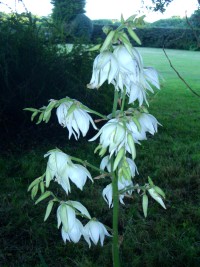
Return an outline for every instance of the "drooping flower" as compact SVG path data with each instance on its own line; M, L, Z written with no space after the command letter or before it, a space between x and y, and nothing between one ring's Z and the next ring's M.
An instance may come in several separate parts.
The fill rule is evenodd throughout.
M118 172L119 180L120 182L122 177L122 181L125 179L130 180L134 177L136 172L138 173L136 164L135 163L133 160L127 157L124 157L119 164L118 168ZM100 165L100 169L103 170L107 169L108 172L111 172L111 159L109 155L107 156L105 156L101 161Z
M157 131L158 125L161 125L153 115L146 113L141 113L139 117L138 116L138 120L141 126L141 132L148 132L152 134L153 136Z
M56 112L59 124L62 126L67 128L69 132L69 139L71 138L72 134L73 134L76 140L80 137L80 131L84 137L87 133L89 129L90 123L91 123L95 130L96 129L97 129L92 118L91 117L88 113L88 111L84 109L78 101L74 101L66 99L66 102L63 103L59 105Z
M146 96L148 90L153 92L151 84L160 89L159 85L158 74L155 69L151 68L144 68L143 64L142 59L138 51L134 48L132 48L131 53L127 50L125 46L121 45L115 48L113 53L116 57L118 61L119 67L119 72L115 79L112 82L117 90L123 91L126 87L126 93L129 97L129 103L131 103L138 99L140 107L144 100L148 104Z
M110 51L106 51L101 53L95 58L93 66L93 71L91 80L87 87L91 89L97 88L98 89L107 79L109 84L110 83L111 83L118 73L119 69L117 60L113 54L114 53L108 52Z
M109 183L103 190L102 195L105 201L108 203L109 207L109 208L113 206L113 196L112 183ZM118 179L118 191L123 190L129 187L132 187L133 185L133 184L132 180L128 180L121 177L122 178ZM119 194L119 200L121 204L124 204L123 200L124 198L124 194ZM131 189L126 192L130 195L131 195L133 190Z
M88 141L93 141L97 139L100 135L100 144L102 149L109 149L110 156L112 156L113 153L117 153L122 146L124 145L125 141L126 134L126 130L124 127L123 123L121 122L117 119L112 119L107 122L93 138Z
M70 231L66 232L64 229L64 228L63 226L61 231L62 237L65 243L66 243L66 240L71 241L75 243L79 242L80 239L83 233L83 226L81 222L77 219L75 219L74 225Z
M108 232L103 224L98 221L94 220L90 220L84 227L84 233L83 235L85 239L89 246L90 248L91 246L91 241L92 241L96 246L99 240L100 240L101 246L103 246L103 241L104 243L105 236L107 236L111 237L111 236ZM91 240L90 242L90 238Z
M80 202L74 201L69 200L69 201L64 202L58 207L57 212L57 216L58 228L62 225L62 233L64 241L66 241L66 239L70 241L70 239L74 242L80 239L81 234L83 234L83 229L82 225L76 218L76 213L77 213L89 219L91 219L91 217L88 211Z
M44 156L49 156L49 157L46 170L46 186L48 187L51 180L53 180L53 179L60 184L67 194L71 191L70 183L69 180L71 180L78 188L82 190L85 184L88 177L91 181L93 181L91 175L87 169L83 166L79 164L76 164L72 163L70 156L58 150L53 150L49 152Z
M59 229L61 222L65 232L70 232L74 226L76 218L75 210L74 208L70 206L65 203L63 203L58 207L57 212L57 225Z

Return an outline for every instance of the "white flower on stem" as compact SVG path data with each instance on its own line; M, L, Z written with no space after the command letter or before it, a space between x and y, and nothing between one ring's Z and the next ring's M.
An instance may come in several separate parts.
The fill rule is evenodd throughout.
M113 196L112 183L109 183L103 190L102 195L105 201L108 203L109 207L109 208L113 207ZM121 177L118 181L118 190L125 190L125 189L133 186L133 184L132 180L128 180ZM126 204L123 202L124 196L124 192L123 194L119 194L119 200L121 204ZM130 189L126 191L130 196L132 193L133 189Z
M97 139L100 135L100 144L102 149L109 149L110 157L111 157L113 153L117 153L124 144L125 142L126 133L126 129L123 124L123 123L116 119L111 119L105 124L93 138L88 141L93 141Z
M91 217L88 211L80 202L74 201L69 200L69 201L64 202L58 207L57 211L57 215L58 229L62 223L62 232L63 240L66 241L66 239L70 241L71 239L74 243L78 242L80 238L83 233L83 227L81 223L77 218L76 220L76 214L83 216L89 219L91 219Z
M90 220L84 227L84 233L83 235L85 239L89 246L90 248L91 246L91 241L92 241L96 246L99 240L100 240L101 246L103 246L103 241L104 243L105 236L107 236L111 237L111 236L108 232L103 224L98 221L94 220ZM90 242L90 238L91 240Z
M138 141L146 140L146 135L144 131L140 130L139 130L137 126L133 120L131 120L126 124L129 131L133 138L134 142L140 144L140 142Z
M91 175L87 169L81 165L79 164L70 164L67 169L67 171L66 171L69 178L80 190L82 190L84 185L85 185L87 178L88 178L93 182Z
M58 150L53 150L49 152L44 156L49 156L46 172L46 186L48 187L51 180L53 179L60 184L67 194L71 191L70 183L69 180L71 180L81 191L82 189L85 184L88 177L91 181L93 181L91 175L87 169L81 165L72 163L70 156Z
M119 164L119 170L118 174L120 178L119 177L119 180L122 176L124 180L123 171L123 170L127 171L127 168L129 173L130 173L129 177L128 181L129 180L134 177L136 172L138 173L137 167L135 163L132 159L125 157L124 158ZM108 156L105 156L101 161L100 165L100 169L103 170L107 169L108 172L111 172L111 159L108 154ZM122 173L122 175L119 174Z
M66 102L63 103L59 105L56 112L59 124L62 126L67 128L69 132L69 139L71 138L72 134L73 134L76 140L80 137L80 131L84 137L85 136L89 130L90 122L94 128L95 129L97 129L92 118L91 117L88 113L88 111L81 107L81 103L77 101L73 101L66 99Z
M125 86L126 89L126 93L129 97L129 103L131 103L138 99L140 107L144 100L148 104L146 96L146 90L153 92L153 90L150 84L154 85L155 87L160 88L159 84L158 75L155 69L151 68L144 68L143 65L142 59L139 53L136 49L132 48L132 54L127 50L125 46L121 45L115 48L113 53L116 57L118 61L119 65L119 73L116 77L112 83L115 85L116 90L120 90L123 92Z
M83 233L83 226L81 222L77 219L75 219L74 225L71 230L67 232L63 229L65 228L63 226L61 231L62 237L65 243L66 243L66 240L71 241L75 243L79 242L80 239Z
M106 170L104 169L106 168L108 172L111 172L111 160L109 156L105 156L101 161L100 165L100 169L102 170Z
M159 125L161 125L153 115L146 113L141 113L141 114L138 118L138 120L141 126L141 132L148 132L152 134L153 136L157 131L158 124Z
M66 191L67 195L69 191L70 193L70 186L69 179L68 175L66 171L70 163L71 165L72 163L70 158L71 157L66 154L60 151L56 150L53 150L44 155L46 156L45 157L49 156L49 157L46 170L46 186L48 187L50 183L51 180L55 179L63 188Z
M63 203L58 207L57 212L57 225L59 229L61 222L65 232L70 232L74 226L76 219L75 209L74 208L70 206L65 203Z
M98 89L107 79L109 84L110 83L111 83L118 73L119 69L117 60L114 55L111 52L107 51L106 51L101 53L95 58L93 66L93 71L91 80L87 87L91 89L97 88Z

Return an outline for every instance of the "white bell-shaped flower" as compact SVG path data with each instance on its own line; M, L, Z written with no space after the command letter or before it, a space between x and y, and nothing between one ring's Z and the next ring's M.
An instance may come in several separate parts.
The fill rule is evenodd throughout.
M111 160L109 156L105 156L101 161L100 165L100 169L103 170L107 169L108 172L111 172Z
M63 203L58 207L57 212L57 225L59 229L61 222L65 232L67 232L71 231L74 226L76 218L75 210L74 208L70 206L65 203Z
M87 178L88 178L93 182L91 175L87 169L83 166L79 164L76 164L72 163L70 156L58 150L53 150L49 152L44 156L49 156L46 172L46 186L48 187L51 180L54 178L56 182L61 185L67 194L71 191L70 180L80 189L82 190L84 185L85 185Z
M90 122L94 128L95 129L97 129L92 118L91 117L88 113L88 111L81 107L80 103L75 101L71 101L67 99L65 100L67 101L59 105L56 112L59 124L62 126L67 128L69 132L69 139L71 138L72 134L73 134L76 140L80 137L80 131L84 137L85 136L89 130Z
M138 99L140 107L142 105L144 100L148 104L146 96L147 93L146 90L153 92L153 90L150 83L159 89L160 87L159 85L158 74L155 69L151 68L144 68L143 65L142 59L138 51L134 48L132 48L131 53L128 51L124 45L120 45L115 48L113 53L116 57L118 61L119 67L119 72L115 79L112 82L117 90L123 91L126 87L126 93L129 97L129 103L131 103Z
M141 114L138 119L139 122L141 126L141 132L148 132L152 134L153 136L157 131L158 125L161 125L153 115L146 113L141 113Z
M67 172L69 179L81 190L82 190L84 185L85 185L87 178L88 178L93 182L91 175L87 169L81 165L79 164L70 164L68 167Z
M105 201L108 203L109 207L109 208L113 207L113 198L112 183L109 183L103 190L102 195ZM118 180L118 191L123 190L127 187L132 187L133 185L133 184L132 180L127 180L122 177ZM124 198L124 194L119 194L119 200L121 204L124 204L123 200ZM131 195L133 190L131 189L126 192Z
M75 219L74 225L72 229L69 229L71 230L67 232L63 229L65 228L63 226L61 231L62 237L65 243L66 243L66 240L71 241L75 243L79 242L80 239L83 233L83 226L81 222L77 219Z
M117 60L113 54L114 53L108 52L110 51L106 51L101 53L95 58L93 66L93 71L91 80L87 87L91 89L97 88L98 89L107 79L109 84L110 83L111 83L118 73L119 69Z
M63 230L64 232L69 234L70 233L73 231L76 231L77 233L77 227L81 225L78 223L76 217L76 213L89 219L91 219L91 217L88 211L80 202L74 201L69 200L69 201L64 202L58 207L57 211L57 215L58 229L62 223ZM73 229L76 223L77 223L80 225L76 225L76 229Z
M55 179L63 188L66 191L67 195L69 191L70 193L70 185L68 175L66 172L67 168L68 168L69 164L72 164L70 157L66 154L58 150L53 150L44 155L46 156L45 157L49 156L49 157L46 170L46 186L48 187L50 183L51 180Z
M90 248L91 246L91 241L92 241L96 246L99 240L100 240L101 246L103 246L103 241L104 243L105 236L107 236L111 237L111 236L108 232L103 224L98 221L94 220L90 220L84 227L84 233L83 235L85 239L89 246ZM90 242L90 238L91 240Z
M117 119L112 119L107 122L93 138L88 141L93 141L97 139L100 135L100 144L102 148L107 148L109 149L110 157L113 153L117 153L121 147L122 147L125 142L126 133L126 129L124 127L123 123L121 122Z

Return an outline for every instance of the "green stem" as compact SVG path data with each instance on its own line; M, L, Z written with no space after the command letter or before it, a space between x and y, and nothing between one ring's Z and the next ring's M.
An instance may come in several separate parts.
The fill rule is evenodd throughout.
M100 169L84 160L82 160L78 158L70 156L71 160L74 161L81 163L85 166L87 166L101 173L105 173L106 175L106 172Z
M114 118L116 115L117 106L118 102L118 92L119 91L115 90L114 95L114 100L112 112L112 117Z
M125 104L126 96L126 88L124 88L122 99L122 101L120 113L123 114Z
M113 226L112 224L113 230L113 240L112 249L113 263L113 267L120 267L119 252L119 245L118 226L118 220L119 206L119 202L118 183L118 178L116 174L113 170L114 160L112 156L111 164L112 182L113 200ZM113 106L112 113L112 114L113 119L116 115L117 106L118 102L118 91L116 90L115 89Z
M94 110L93 110L82 104L81 103L81 107L88 111L89 112L98 116L106 120L108 120L107 116L104 115Z
M119 250L119 243L118 226L118 220L119 206L119 202L118 185L118 178L114 172L113 175L112 185L113 195L113 245L112 249L113 259L113 267L120 267ZM113 166L112 167L113 169Z

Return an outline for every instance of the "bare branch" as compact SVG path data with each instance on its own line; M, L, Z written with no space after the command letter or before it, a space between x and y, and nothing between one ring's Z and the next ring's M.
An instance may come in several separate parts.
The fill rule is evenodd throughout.
M199 94L192 89L191 87L180 74L173 65L165 50L164 44L163 46L163 51L170 65L170 66L175 72L179 78L187 87L192 93L199 97L200 97L200 94Z

